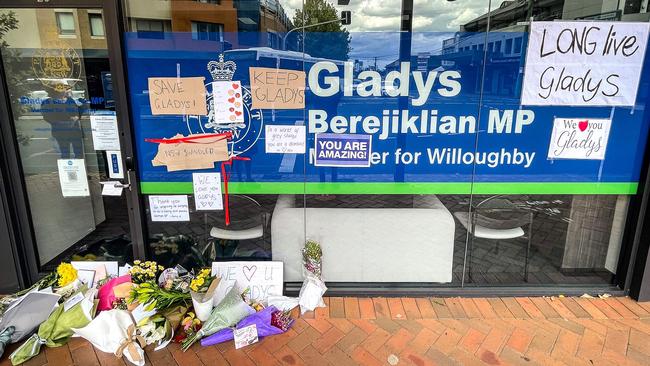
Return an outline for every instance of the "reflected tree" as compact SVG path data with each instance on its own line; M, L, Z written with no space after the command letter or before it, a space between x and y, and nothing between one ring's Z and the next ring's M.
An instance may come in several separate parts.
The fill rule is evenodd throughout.
M319 23L337 19L340 18L334 6L325 0L306 0L302 9L298 9L294 16L293 23L296 28L307 27L301 37L304 47L304 51L311 56L340 60L347 60L351 49L350 45L351 39L349 32L338 22L333 22L326 24L310 26Z

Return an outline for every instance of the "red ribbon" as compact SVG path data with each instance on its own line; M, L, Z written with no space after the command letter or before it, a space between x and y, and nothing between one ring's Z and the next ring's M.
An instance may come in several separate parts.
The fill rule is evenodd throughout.
M201 143L197 140L206 138L223 137L221 138L232 139L232 132L226 132L224 133L220 133L206 134L199 136L192 136L192 135L185 137L180 138L160 139L154 139L146 138L145 142L168 144L185 142L190 143Z
M225 221L226 227L230 225L229 199L228 186L229 174L226 170L226 165L232 166L233 161L235 160L250 161L251 159L247 157L233 156L230 159L221 163L221 170L224 181L224 199Z

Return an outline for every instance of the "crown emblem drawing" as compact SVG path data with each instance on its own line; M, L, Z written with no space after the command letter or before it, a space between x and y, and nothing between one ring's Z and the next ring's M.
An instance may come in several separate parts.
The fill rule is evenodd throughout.
M231 61L225 61L224 63L224 58L223 54L219 54L219 62L211 61L207 64L207 68L211 75L214 81L231 81L234 75L236 70L236 66L235 62Z

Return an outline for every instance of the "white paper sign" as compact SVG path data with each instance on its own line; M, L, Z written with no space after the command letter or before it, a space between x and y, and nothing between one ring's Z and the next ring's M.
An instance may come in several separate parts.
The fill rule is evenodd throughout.
M259 340L258 336L258 332L255 324L251 324L251 325L237 329L233 330L234 337L235 349L239 349L244 347L255 343Z
M223 205L221 187L221 173L193 173L193 187L195 206L196 210L223 210Z
M90 195L84 159L58 159L57 162L60 185L63 197L82 197Z
M555 118L549 147L548 156L549 159L569 159L600 160L604 160L612 120L606 119L574 118Z
M95 286L96 282L105 278L108 276L113 277L117 277L119 273L119 266L117 261L72 261L71 264L73 267L79 271L94 271L92 278L89 273L83 277L86 279L90 277L92 283L81 281L87 284L91 287Z
M101 185L102 183L102 196L121 196L123 189L120 182L114 181L108 181L106 182L100 182Z
M211 112L213 114L214 122L220 124L235 124L244 123L244 115L242 89L240 81L212 81L213 109Z
M84 295L82 292L78 292L73 296L66 300L63 305L64 307L64 312L66 312L69 310L84 299Z
M151 220L154 221L170 222L177 221L190 221L189 214L189 208L187 195L166 195L162 196L149 196Z
M254 300L265 300L269 295L280 296L283 294L283 262L275 261L237 261L233 262L212 262L212 274L220 277L221 281L214 295L215 300L220 301L235 284L243 291L247 288L250 288L249 297Z
M120 179L124 178L124 175L122 163L122 159L120 151L106 151L106 156L108 164L109 178L116 179Z
M306 135L305 126L277 125L265 125L265 145L266 153L281 153L304 154L306 149Z
M584 22L532 22L527 52L521 103L523 105L620 106L633 106L635 103L639 81L645 55L650 23L612 22Z
M119 133L116 115L91 115L90 118L92 135L93 145L95 150L120 150Z

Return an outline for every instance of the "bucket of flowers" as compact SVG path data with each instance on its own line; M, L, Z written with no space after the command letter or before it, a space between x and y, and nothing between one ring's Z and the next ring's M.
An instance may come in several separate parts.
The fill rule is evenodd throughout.
M213 307L213 298L214 292L220 281L220 279L211 275L211 270L206 268L207 269L201 269L192 279L189 287L194 309L197 317L202 322L208 319Z

